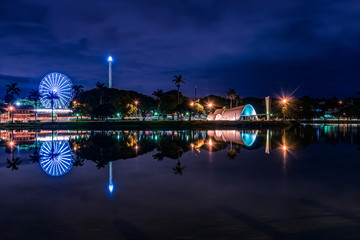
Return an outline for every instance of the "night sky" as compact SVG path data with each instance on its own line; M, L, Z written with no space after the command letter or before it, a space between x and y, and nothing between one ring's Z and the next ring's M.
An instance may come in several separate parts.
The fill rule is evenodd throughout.
M166 91L176 89L171 81L174 75L183 74L187 84L181 89L189 98L193 96L194 88L197 84L199 95L217 94L225 96L228 88L235 88L241 96L278 96L283 92L289 94L296 90L294 96L310 95L316 97L353 97L360 88L359 80L360 72L360 1L284 0L272 1L258 0L244 1L218 0L188 1L172 0L160 1L138 0L125 1L111 0L64 0L58 1L22 0L1 0L0 9L0 97L5 93L5 85L10 81L18 82L25 97L31 88L37 88L39 82L46 74L55 71L64 73L76 84L82 84L87 89L94 88L97 81L107 83L107 56L112 55L114 59L113 68L113 85L117 88L136 91L150 95L158 87Z

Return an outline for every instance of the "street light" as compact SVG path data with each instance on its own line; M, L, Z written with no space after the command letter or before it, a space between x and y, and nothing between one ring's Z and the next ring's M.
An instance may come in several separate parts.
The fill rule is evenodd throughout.
M134 101L137 111L136 109L136 117L138 117L138 109L137 109L138 101L136 100Z
M9 110L9 114L8 114L10 118L10 114L11 115L11 119L13 124L13 113L12 112L14 111L14 107L10 105L9 109L7 110Z
M285 121L285 113L287 105L288 100L285 98L281 100L283 101L282 102L284 105L282 113L283 111L283 121Z

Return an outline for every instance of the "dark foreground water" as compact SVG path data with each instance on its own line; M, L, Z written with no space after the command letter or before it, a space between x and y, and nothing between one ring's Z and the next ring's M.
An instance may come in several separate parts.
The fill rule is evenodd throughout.
M37 132L19 131L1 131L0 160L0 239L206 239L360 239L360 125L341 125L325 126L317 125L285 130L231 131L44 131Z

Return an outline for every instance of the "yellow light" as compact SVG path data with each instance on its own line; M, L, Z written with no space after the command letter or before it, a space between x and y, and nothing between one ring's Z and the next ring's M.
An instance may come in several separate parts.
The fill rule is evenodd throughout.
M73 101L74 104L77 104L77 101Z
M208 143L210 147L211 146L213 145L211 138Z
M283 99L282 102L285 104L287 101L287 99Z
M214 104L210 103L208 105L209 107L213 107L211 106Z
M285 151L287 150L287 146L285 144L283 147L284 152Z
M10 111L13 111L14 109L13 105L12 107L11 105L9 108Z
M133 102L137 105L138 103L138 101Z
M190 105L193 106L194 104L194 102L191 102Z
M11 140L9 144L11 145L9 146L12 146L14 145L14 142L12 141Z

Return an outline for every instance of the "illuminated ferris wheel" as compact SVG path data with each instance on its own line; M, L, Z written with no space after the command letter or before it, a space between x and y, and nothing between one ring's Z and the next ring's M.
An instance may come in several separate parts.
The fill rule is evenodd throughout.
M70 171L73 165L73 158L70 146L67 141L50 141L43 143L40 149L40 165L43 170L48 174L52 176L60 176L65 174Z
M61 108L66 108L68 107L73 96L72 91L72 87L73 85L70 79L66 75L59 73L54 72L46 75L41 81L39 87L39 93L42 95L40 100L42 104L45 108L52 108L52 100L54 109Z

